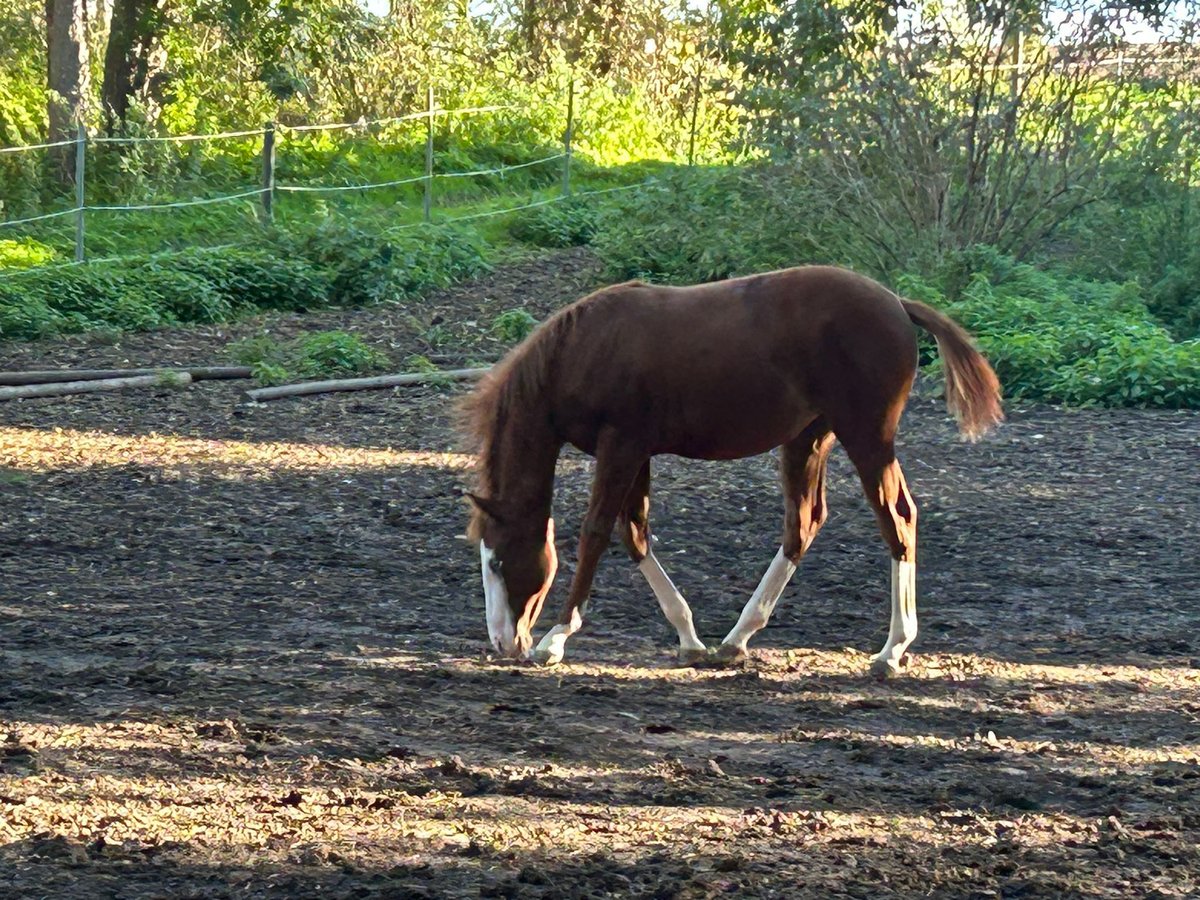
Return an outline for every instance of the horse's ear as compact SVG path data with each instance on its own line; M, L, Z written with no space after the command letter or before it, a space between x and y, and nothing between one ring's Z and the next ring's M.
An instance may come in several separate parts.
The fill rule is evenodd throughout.
M494 520L501 521L503 516L500 513L500 504L495 499L483 497L468 491L462 494L468 500L480 511L487 515Z

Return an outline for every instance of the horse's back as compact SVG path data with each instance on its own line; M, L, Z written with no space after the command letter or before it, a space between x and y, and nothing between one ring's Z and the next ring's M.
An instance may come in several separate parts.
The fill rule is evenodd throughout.
M894 294L872 280L841 268L813 266L789 269L701 285L678 287L628 283L600 291L577 304L571 328L563 334L562 370L555 386L562 407L571 409L584 450L604 423L645 432L652 450L690 456L732 457L761 452L789 439L830 405L873 404L907 391L916 368L916 342L912 324Z

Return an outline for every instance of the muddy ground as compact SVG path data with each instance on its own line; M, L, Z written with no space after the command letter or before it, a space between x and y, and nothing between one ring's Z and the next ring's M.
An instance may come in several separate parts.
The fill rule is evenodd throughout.
M447 421L454 388L358 393L246 406L236 383L203 383L186 390L0 404L0 897L831 897L1179 897L1200 895L1200 454L1198 414L1013 407L1006 427L976 446L959 442L939 401L924 387L906 414L901 457L921 509L921 633L907 674L884 684L863 675L887 628L887 555L843 455L834 454L829 520L744 671L693 671L672 666L672 637L645 584L615 549L602 564L589 622L556 670L493 665L486 659L481 589L457 491L468 475ZM540 315L596 285L600 269L584 250L511 266L414 306L258 320L220 328L0 347L0 368L222 362L229 338L268 329L351 327L394 354L433 353L420 335L440 315L452 334L437 349L443 363L492 358L501 346L485 332L496 313L523 303ZM657 553L693 605L702 635L716 642L731 625L777 546L780 515L771 457L718 465L661 459L654 470ZM565 457L556 501L564 593L589 478L586 459Z

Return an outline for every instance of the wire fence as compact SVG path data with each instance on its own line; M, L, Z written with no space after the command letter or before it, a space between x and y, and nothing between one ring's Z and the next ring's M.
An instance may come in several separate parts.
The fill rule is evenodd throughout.
M398 116L359 121L290 126L269 121L261 128L212 133L165 136L112 136L90 135L79 125L75 139L0 148L0 155L74 147L75 205L68 208L0 222L0 238L10 228L71 216L75 219L74 261L0 272L0 279L73 266L144 259L146 255L87 258L87 237L89 215L181 209L257 199L260 217L265 223L274 220L274 197L283 194L333 194L369 191L419 184L423 186L422 220L403 227L416 227L433 221L435 186L438 181L498 176L502 180L508 173L555 164L561 167L561 184L555 195L500 208L440 219L448 223L493 217L560 202L572 196L587 196L644 187L644 182L594 190L572 190L572 140L574 128L574 84L568 90L566 123L561 151L523 162L476 169L443 172L435 171L433 147L439 119L490 114L520 109L515 104L446 108L435 105L431 88L426 109ZM220 195L159 202L104 204L86 202L89 148L101 145L171 144L238 139L260 139L261 185ZM385 125L426 121L424 173L397 179L353 184L307 184L279 183L276 179L276 153L289 134L354 130L365 135ZM224 250L250 242L194 248Z

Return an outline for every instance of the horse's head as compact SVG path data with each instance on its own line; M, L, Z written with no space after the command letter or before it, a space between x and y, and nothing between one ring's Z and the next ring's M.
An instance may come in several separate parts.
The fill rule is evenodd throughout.
M532 632L556 573L557 561L554 539L554 522L552 518L509 507L504 501L468 494L475 508L470 530L471 537L479 542L489 638L499 654L516 658L527 656L532 644Z

